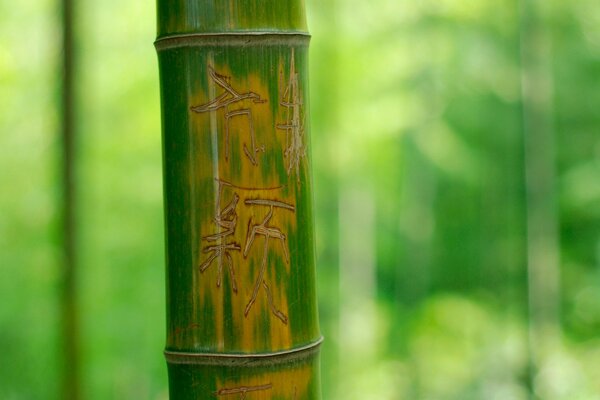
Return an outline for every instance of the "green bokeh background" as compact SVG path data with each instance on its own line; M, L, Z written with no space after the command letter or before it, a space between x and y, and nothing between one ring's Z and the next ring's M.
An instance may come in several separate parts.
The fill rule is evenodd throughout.
M310 68L313 168L315 185L318 274L321 328L326 339L322 352L323 399L600 399L600 64L600 7L592 0L541 3L530 0L438 0L404 1L310 0L307 4L311 34ZM157 55L152 45L156 27L154 3L138 1L79 1L76 12L77 88L78 302L81 342L81 387L85 399L166 399L166 366L162 355L165 339L163 216ZM59 101L60 97L60 22L58 1L23 0L0 5L0 399L61 399L62 353L60 331L61 250ZM558 255L558 262L542 262L542 281L555 282L557 290L535 294L536 282L528 282L528 215L539 205L527 203L526 168L538 154L552 173L547 224L556 227L541 254ZM541 112L546 119L533 127L540 135L532 151L526 152L528 110L522 82L530 74L541 79ZM527 305L532 298L554 312L538 313ZM529 53L536 54L536 65L527 64ZM522 47L523 38L530 38L533 48Z

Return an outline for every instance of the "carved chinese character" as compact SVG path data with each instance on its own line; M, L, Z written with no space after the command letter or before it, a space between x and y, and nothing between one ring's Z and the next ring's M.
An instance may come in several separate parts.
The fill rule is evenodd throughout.
M250 392L266 391L272 389L272 384L270 383L268 384L252 386L243 386L231 388L222 388L215 392L216 397L223 397L228 396L239 395L238 399L242 400L246 399L247 394Z
M283 157L287 159L287 173L289 177L292 172L296 172L296 177L298 184L300 181L300 165L301 161L306 155L306 150L304 142L304 125L303 100L300 91L298 74L295 70L294 50L292 49L288 82L283 93L280 97L279 104L286 109L285 114L286 116L285 121L276 125L277 129L284 130L286 134L286 143ZM280 86L283 87L283 71L280 69Z
M240 251L240 245L233 241L227 241L234 235L238 217L236 209L239 199L238 193L234 193L231 201L221 210L221 199L223 195L223 186L231 186L226 182L219 180L215 216L213 220L217 226L218 232L203 237L203 240L216 244L207 245L203 248L202 252L211 254L200 266L200 270L202 273L209 268L213 261L217 260L217 287L220 287L222 274L223 259L226 258L230 275L232 288L235 293L237 293L237 287L234 268L232 258L230 254L231 251Z
M255 240L257 235L264 236L263 255L258 277L256 279L252 295L245 309L245 315L246 317L256 300L259 291L261 287L265 290L269 306L273 314L285 324L287 324L287 316L275 306L273 300L270 289L264 278L267 262L269 239L273 238L278 239L281 243L286 262L290 262L287 250L286 235L277 227L269 224L275 210L280 209L295 212L295 207L289 204L276 200L254 199L250 199L243 202L247 205L269 207L269 210L263 221L257 224L251 225L251 221L249 221L249 228L243 254L246 258Z
M250 148L244 143L243 148L246 155L254 166L258 164L256 157L257 153L266 151L264 146L258 146L256 142L252 112L250 108L245 107L230 110L230 106L238 103L242 104L245 100L249 100L253 103L264 103L267 101L262 99L259 94L251 91L240 93L233 88L229 81L229 77L217 73L209 65L208 70L212 81L223 89L222 93L213 99L204 104L191 107L191 110L197 113L202 113L216 111L220 109L224 109L225 141L225 160L229 161L230 151L229 125L232 119L236 117L247 117L250 140Z

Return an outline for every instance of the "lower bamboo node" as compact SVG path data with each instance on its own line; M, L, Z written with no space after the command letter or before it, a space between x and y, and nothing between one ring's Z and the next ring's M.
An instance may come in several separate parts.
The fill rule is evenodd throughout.
M166 351L165 355L168 364L170 399L193 399L258 399L315 400L320 399L319 362L319 349L322 339L303 347L283 352L260 354L213 354L183 353Z

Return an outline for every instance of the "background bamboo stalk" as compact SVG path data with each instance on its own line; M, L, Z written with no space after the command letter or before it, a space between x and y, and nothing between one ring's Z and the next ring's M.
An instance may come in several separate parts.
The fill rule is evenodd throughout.
M77 283L76 198L76 128L75 123L76 117L75 84L75 58L73 25L74 27L74 0L62 0L62 71L61 113L62 147L62 213L63 255L62 320L64 358L63 363L63 398L73 400L80 398L79 393L79 349L76 281Z
M553 82L551 72L551 40L545 23L548 19L549 5L536 0L520 0L520 27L521 79L525 167L527 246L528 298L529 316L530 385L532 393L543 393L546 382L539 380L535 384L534 379L544 367L552 349L559 348L560 329L559 316L559 247L556 172L556 154L555 135L552 117Z

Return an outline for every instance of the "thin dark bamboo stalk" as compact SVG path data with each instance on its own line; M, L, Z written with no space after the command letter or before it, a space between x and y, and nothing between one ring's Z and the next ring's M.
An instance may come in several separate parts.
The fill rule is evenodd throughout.
M62 230L63 261L61 304L62 313L63 367L62 398L72 400L79 399L79 346L77 329L76 284L77 257L76 246L76 216L75 139L76 134L75 123L76 107L75 103L74 72L74 49L73 18L74 0L62 0L62 80L61 103L62 157Z

